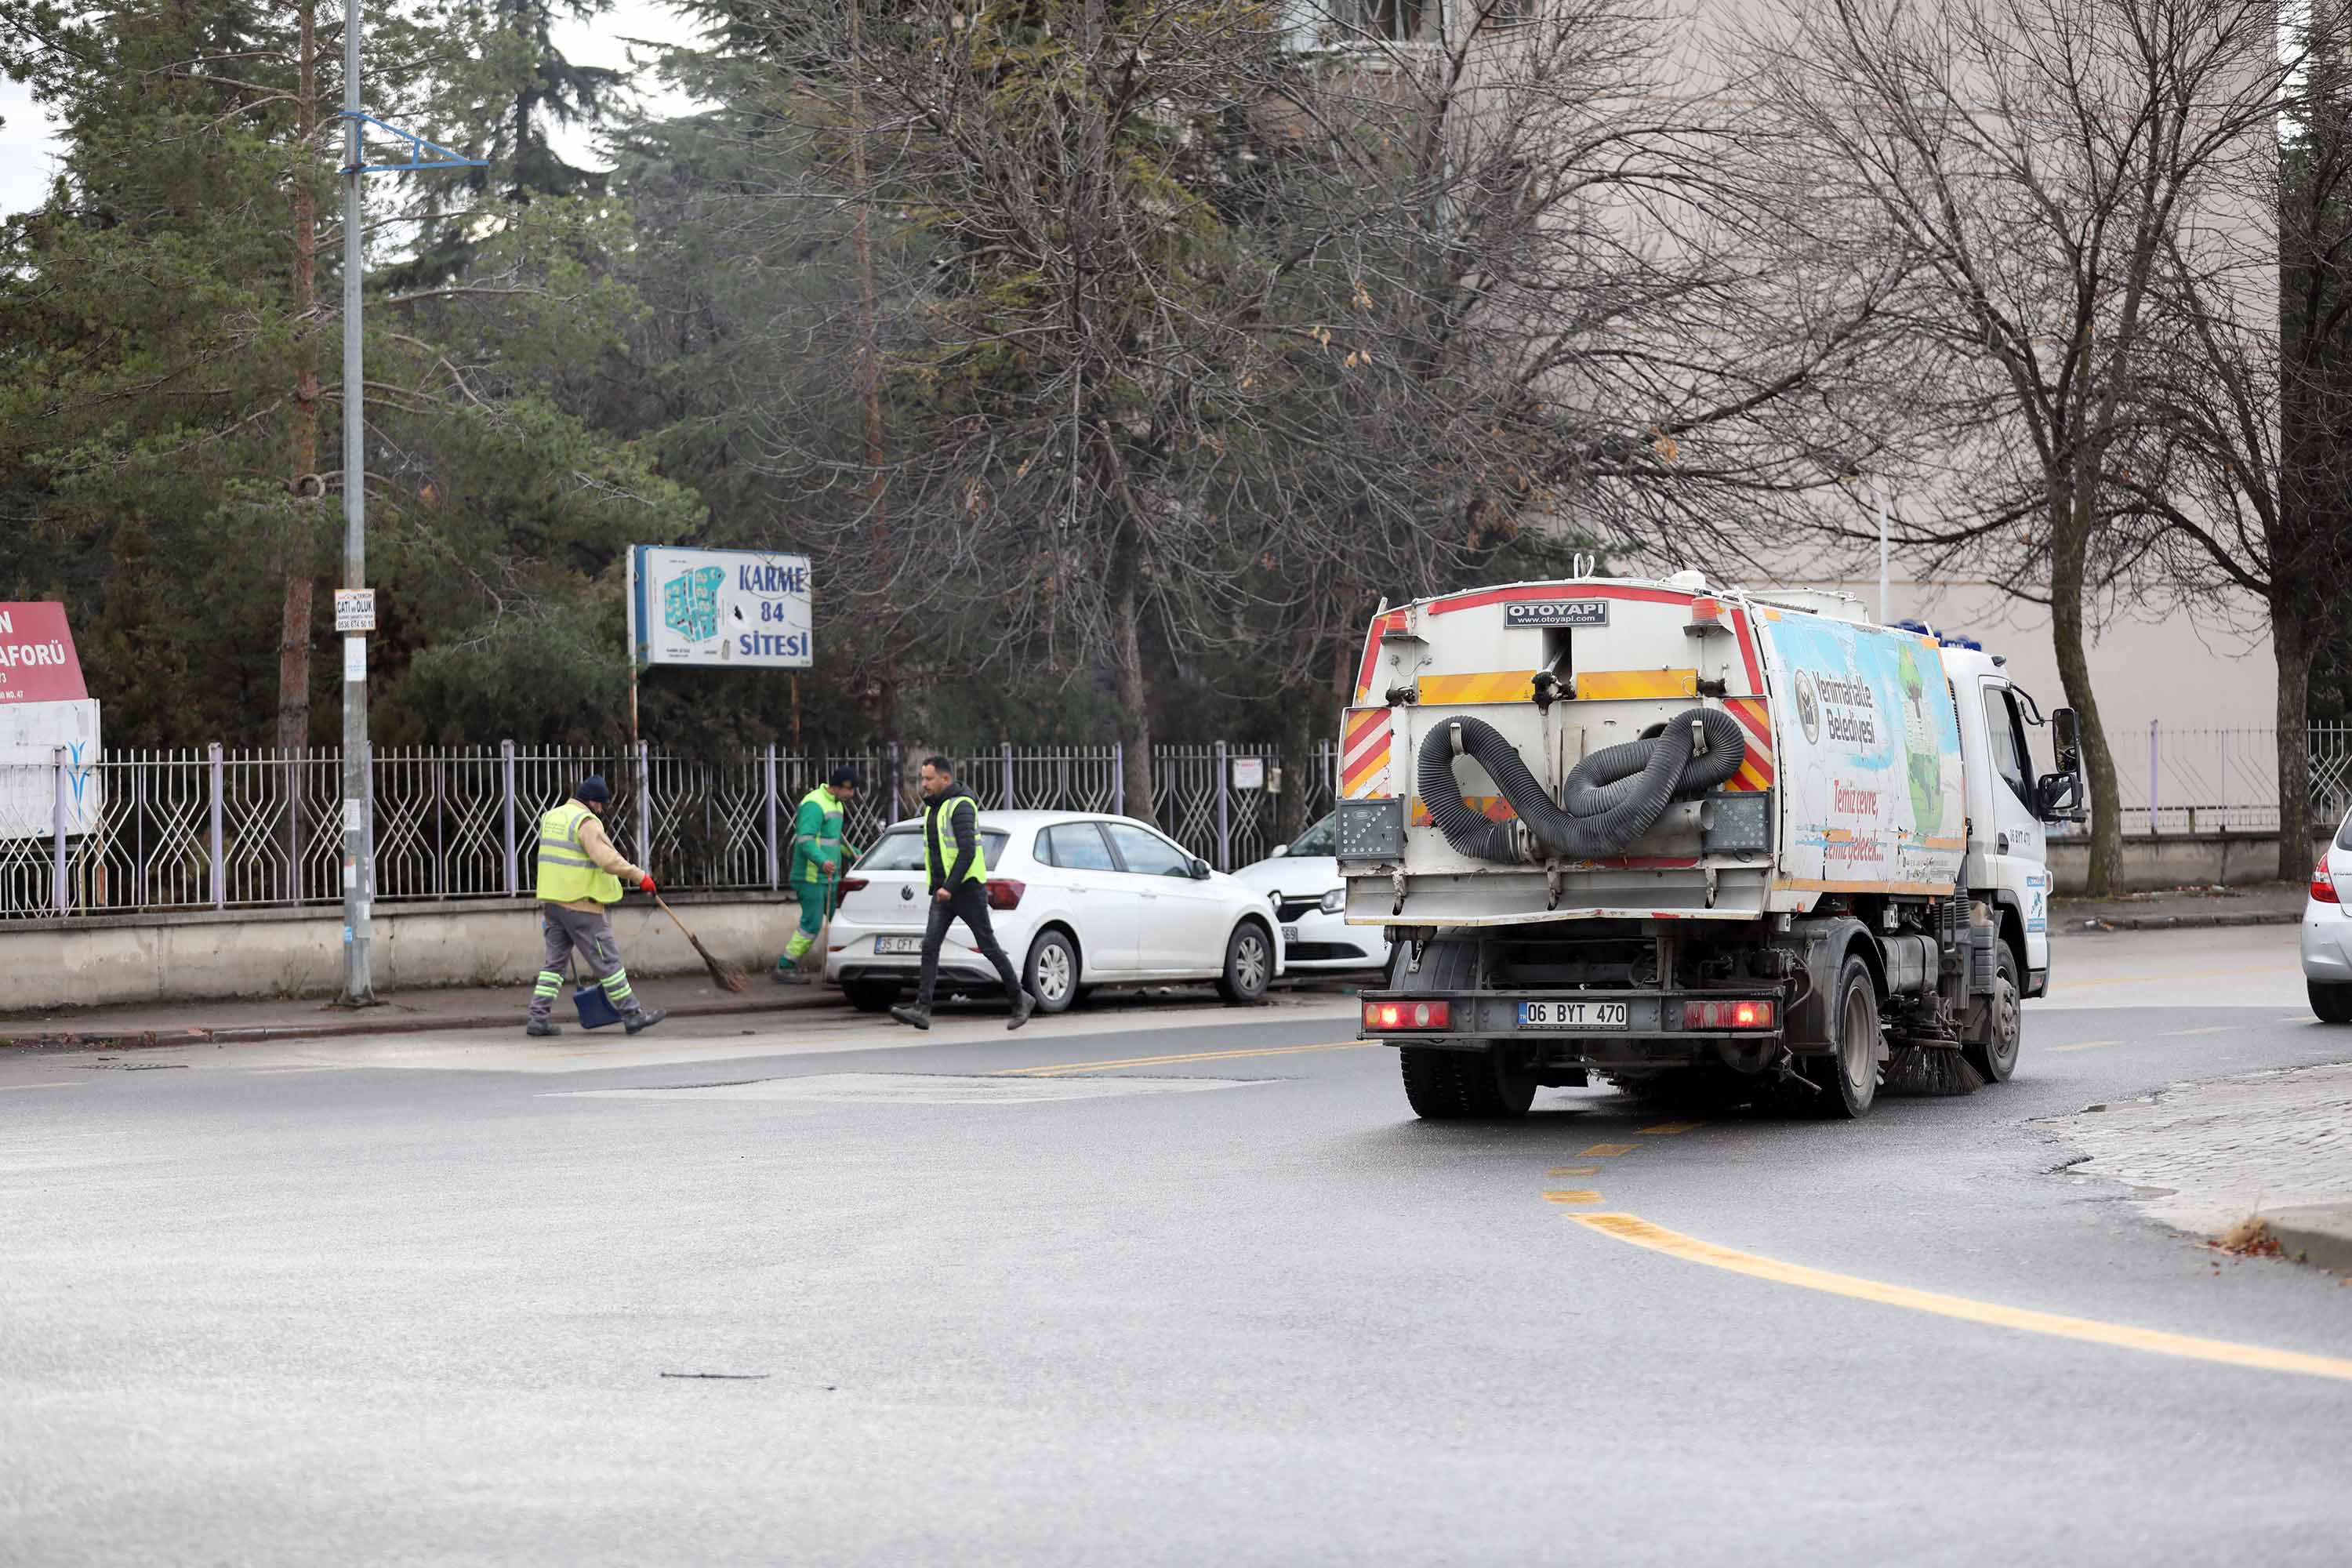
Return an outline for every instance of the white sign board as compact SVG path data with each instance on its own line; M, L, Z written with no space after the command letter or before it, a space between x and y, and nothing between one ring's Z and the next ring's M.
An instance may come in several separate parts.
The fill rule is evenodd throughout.
M102 822L102 776L98 765L100 758L100 703L93 699L70 701L40 702L0 707L0 838L49 838L54 835L59 777L55 753L63 746L67 763L64 778L67 833L78 836L92 831Z
M627 591L632 656L637 663L727 667L806 668L814 664L813 597L809 558L798 554L641 546L630 552Z
M377 628L374 589L339 589L334 592L336 630L340 633L374 632Z
M1255 790L1264 788L1265 784L1265 764L1263 758L1234 758L1232 762L1233 787L1239 790Z

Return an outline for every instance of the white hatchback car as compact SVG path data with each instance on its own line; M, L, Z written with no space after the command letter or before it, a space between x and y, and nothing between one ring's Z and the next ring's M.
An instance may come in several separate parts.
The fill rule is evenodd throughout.
M1126 817L1039 811L982 811L978 817L993 931L1045 1014L1060 1013L1098 985L1210 980L1231 1005L1255 1004L1284 970L1282 942L1265 898L1221 874L1151 827ZM887 828L845 874L827 939L826 973L861 1011L883 1011L915 987L929 905L919 820ZM998 979L958 921L942 944L939 994L996 994Z
M2344 900L2352 891L2352 816L2348 816L2313 873L2303 921L2301 956L2311 1009L2326 1024L2352 1024L2352 912Z
M1350 926L1344 916L1345 889L1336 859L1336 816L1327 816L1287 846L1277 848L1273 856L1236 870L1232 878L1266 899L1281 930L1287 974L1384 970L1390 954L1384 928Z

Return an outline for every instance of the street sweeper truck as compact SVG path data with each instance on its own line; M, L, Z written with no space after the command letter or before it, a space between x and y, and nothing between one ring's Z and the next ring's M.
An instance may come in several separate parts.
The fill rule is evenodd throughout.
M1360 996L1364 1037L1399 1048L1407 1100L1423 1119L1524 1115L1538 1087L1585 1085L1596 1072L1640 1097L1766 1100L1825 1117L1862 1117L1883 1092L1962 1093L2011 1077L2021 1048L2021 999L2043 994L2050 979L2048 831L2085 819L2078 738L2071 710L2042 715L1993 653L1923 624L1872 625L1844 595L1719 587L1692 571L1659 581L1593 579L1491 587L1381 609L1369 632L1341 740L1336 837L1349 921L1390 927L1392 963L1383 985ZM2037 773L2035 736L2047 729L2055 768Z

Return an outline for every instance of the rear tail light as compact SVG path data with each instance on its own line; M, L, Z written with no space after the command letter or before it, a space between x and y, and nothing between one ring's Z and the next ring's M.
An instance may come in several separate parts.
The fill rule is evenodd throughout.
M1365 1002L1362 1005L1362 1027L1368 1031L1443 1030L1450 1027L1450 1002L1441 1001Z
M1012 910L1017 909L1025 888L1024 882L1009 879L991 879L985 884L987 901L991 909L1000 910Z
M2340 897L2329 868L2324 863L2314 870L2309 889L2309 896L2313 900L2333 904L2340 903Z
M1684 1005L1683 1026L1685 1030L1769 1029L1775 1026L1776 1005L1771 1000L1734 999L1718 1001L1686 1000Z
M869 886L869 879L862 877L850 877L843 879L839 885L839 890L843 896L863 890Z

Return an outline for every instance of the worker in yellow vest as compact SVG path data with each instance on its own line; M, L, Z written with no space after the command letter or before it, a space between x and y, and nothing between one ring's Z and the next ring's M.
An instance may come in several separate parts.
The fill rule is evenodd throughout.
M918 999L912 1005L895 1005L889 1010L893 1019L920 1030L929 1029L939 966L946 934L954 921L961 919L972 933L973 946L995 969L1012 1008L1006 1028L1016 1031L1027 1022L1035 1008L1035 998L1021 984L1013 965L995 937L989 912L985 856L978 827L978 802L970 790L955 783L950 762L935 754L922 763L919 777L925 802L922 833L930 903L920 954Z
M550 1016L562 984L564 969L575 954L587 977L598 984L632 1037L663 1020L666 1011L640 1008L620 960L606 910L621 899L625 881L651 895L657 886L649 872L625 860L612 845L602 820L610 805L610 787L602 776L591 775L561 805L540 819L536 884L545 944L542 971L538 975L526 1028L527 1035L541 1038L562 1033Z

